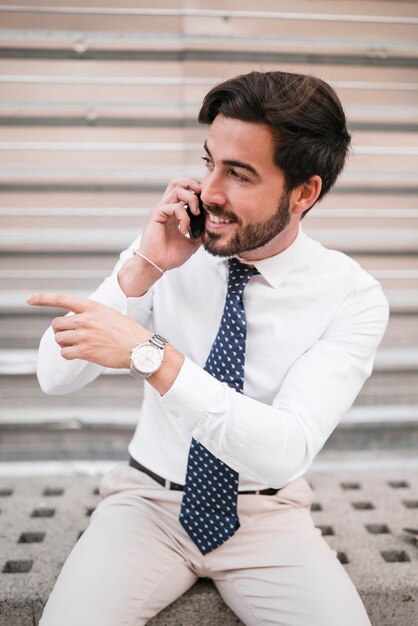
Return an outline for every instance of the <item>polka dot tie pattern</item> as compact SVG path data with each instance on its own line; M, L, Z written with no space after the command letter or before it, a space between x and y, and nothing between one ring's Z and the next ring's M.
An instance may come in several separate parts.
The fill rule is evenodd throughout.
M198 547L202 554L206 554L221 545L231 537L240 526L237 511L237 502L239 477L238 473L212 454L200 443L193 438L190 449L180 517L181 524ZM204 369L217 379L226 383L240 393L243 391L246 333L247 327L243 299L244 288L252 276L259 273L255 267L242 264L236 258L230 258L229 263L228 286L224 310L219 329L206 363Z

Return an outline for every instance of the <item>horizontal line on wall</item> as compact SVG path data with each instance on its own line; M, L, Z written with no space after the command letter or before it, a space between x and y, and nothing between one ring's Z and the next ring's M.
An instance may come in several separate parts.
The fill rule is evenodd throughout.
M235 50L190 50L186 49L176 50L87 50L80 52L72 49L64 50L60 49L20 48L0 48L0 59L61 60L73 60L134 61L198 61L241 62L313 64L324 65L350 65L392 67L418 67L418 55L408 56L396 55L396 49L376 47L369 44L365 51L360 51L356 54L313 52L273 51L269 52L261 51ZM318 42L313 41L312 45L322 45L322 41Z
M57 152L84 152L88 151L101 152L200 152L202 149L202 143L170 142L53 142L25 142L0 142L0 151L39 151L46 152L50 151ZM418 156L418 147L410 146L360 146L353 146L353 154L372 155L411 156Z
M193 9L188 8L180 9L156 8L129 8L121 7L117 8L95 7L70 7L19 5L2 5L0 9L0 13L21 13L69 15L118 16L126 16L137 17L146 16L169 17L193 17L251 19L283 20L294 21L339 22L410 25L418 24L418 18L410 16L403 17L397 16L366 15L298 12L259 11L235 10Z
M2 74L0 77L0 83L5 84L69 84L92 85L162 86L210 86L222 82L223 78L193 77L117 77L86 76L20 75L8 75ZM418 91L418 83L414 82L409 83L405 82L382 82L346 81L343 80L339 81L329 81L329 84L337 89L358 90L378 90L401 91Z

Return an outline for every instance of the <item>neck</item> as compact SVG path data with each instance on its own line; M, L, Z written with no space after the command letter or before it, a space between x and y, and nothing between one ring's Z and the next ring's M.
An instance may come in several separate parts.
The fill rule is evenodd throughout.
M241 253L239 257L247 261L254 262L275 256L281 253L291 245L297 237L299 225L299 220L297 223L288 225L285 229L264 246L248 251Z

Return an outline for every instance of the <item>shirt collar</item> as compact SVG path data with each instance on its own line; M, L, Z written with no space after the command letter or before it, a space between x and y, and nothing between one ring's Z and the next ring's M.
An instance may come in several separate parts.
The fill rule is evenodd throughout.
M299 225L298 232L295 239L286 249L274 256L251 263L241 258L237 255L238 260L245 264L249 264L254 265L266 281L274 288L279 288L283 281L289 273L295 264L305 253L310 241L303 231L301 225ZM209 255L215 264L221 264L226 266L228 258Z
M303 256L308 246L309 239L303 231L301 225L299 225L298 233L294 241L283 251L271 257L257 261L252 263L269 284L274 288L278 289L284 280L298 260Z

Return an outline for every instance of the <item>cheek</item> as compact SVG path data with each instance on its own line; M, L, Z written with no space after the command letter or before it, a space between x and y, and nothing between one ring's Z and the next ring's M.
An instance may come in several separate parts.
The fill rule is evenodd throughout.
M266 199L256 194L248 194L235 203L232 209L238 216L242 225L254 224L263 221L276 211L271 200L272 199Z

